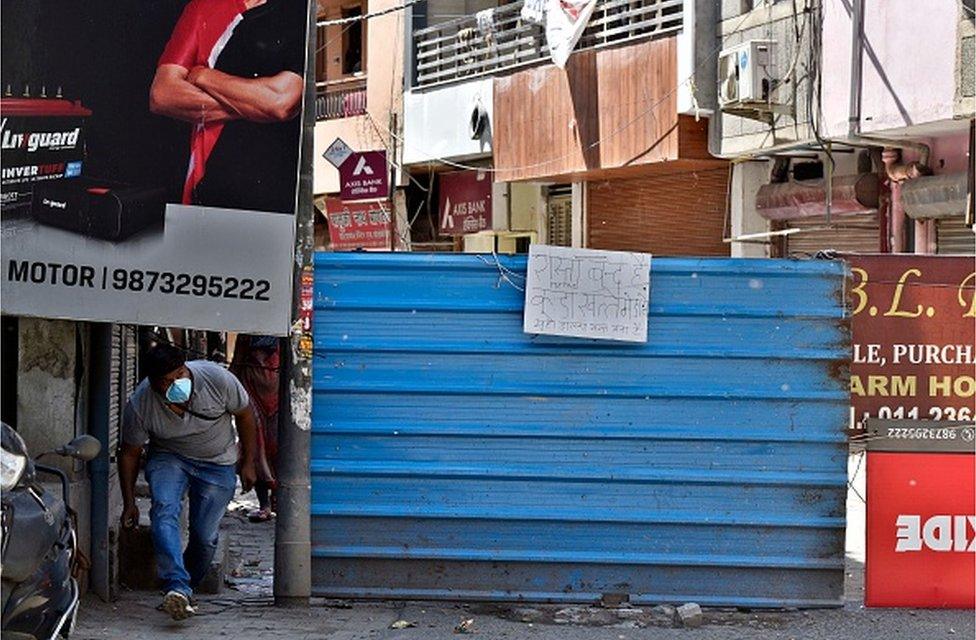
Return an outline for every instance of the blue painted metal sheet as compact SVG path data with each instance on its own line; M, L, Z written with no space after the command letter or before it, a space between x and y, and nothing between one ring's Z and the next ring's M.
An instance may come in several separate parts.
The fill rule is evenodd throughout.
M840 605L843 592L849 337L844 309L845 266L838 262L706 259L654 259L652 269L648 343L639 345L523 334L522 325L524 257L499 258L461 254L347 254L316 255L314 392L312 453L313 581L316 594L330 596L565 601L593 601L608 593L626 593L635 603L680 602L761 607Z

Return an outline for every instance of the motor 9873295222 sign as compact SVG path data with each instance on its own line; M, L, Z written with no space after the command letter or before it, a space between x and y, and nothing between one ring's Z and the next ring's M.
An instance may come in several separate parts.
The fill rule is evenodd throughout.
M156 292L168 295L190 295L200 297L223 298L234 298L244 300L269 301L271 284L268 280L221 275L178 273L163 271L117 268L106 274L107 285L117 290Z
M109 290L154 293L170 295L249 300L266 302L270 300L272 285L267 279L225 275L177 272L162 270L95 267L91 265L13 260L8 261L5 278L11 282L17 282Z

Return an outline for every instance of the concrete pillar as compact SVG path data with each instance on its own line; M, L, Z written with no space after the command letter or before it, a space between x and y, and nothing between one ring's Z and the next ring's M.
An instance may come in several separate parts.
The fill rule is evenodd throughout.
M929 242L928 236L929 227L924 220L916 220L914 223L915 234L914 235L914 253L919 254L928 254Z
M19 338L17 400L17 429L33 457L61 446L87 429L88 368L87 363L88 327L82 323L21 317L19 321ZM91 486L83 463L58 456L46 456L43 463L64 469L69 479L69 502L78 514L78 531L79 547L88 555L90 548L90 520ZM41 474L40 478L48 489L60 496L61 488L56 478Z
M766 162L745 162L734 165L730 190L730 205L731 211L730 236L734 238L748 234L763 233L769 231L769 223L756 212L756 196L760 187L769 181L770 164ZM765 258L769 256L768 245L754 242L732 242L731 247L731 257Z
M410 213L407 211L406 192L404 189L395 189L393 199L393 212L392 229L394 230L393 247L393 251L410 251L411 245Z
M586 212L587 182L574 182L572 185L572 198L571 225L572 247L577 248L583 248L587 246L586 227Z

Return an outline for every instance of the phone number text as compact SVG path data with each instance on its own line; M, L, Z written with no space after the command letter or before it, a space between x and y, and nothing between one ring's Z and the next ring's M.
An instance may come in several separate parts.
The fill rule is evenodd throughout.
M270 301L271 284L268 280L216 275L193 274L162 271L117 268L110 271L105 267L102 276L102 288L122 291L141 292L203 297L263 301Z

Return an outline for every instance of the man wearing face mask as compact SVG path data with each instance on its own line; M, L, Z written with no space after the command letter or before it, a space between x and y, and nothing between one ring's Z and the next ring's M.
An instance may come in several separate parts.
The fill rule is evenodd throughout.
M255 483L256 424L245 389L234 375L216 363L200 360L187 362L181 350L167 343L152 348L143 359L147 375L127 402L123 417L119 472L124 508L121 521L124 527L137 526L140 514L135 502L135 485L143 446L149 446L145 474L151 493L151 526L158 573L165 593L162 608L175 619L183 619L195 613L190 603L192 591L206 575L216 550L220 520L235 492L237 468L245 494ZM189 496L189 542L184 552L181 539L180 516L184 494Z

